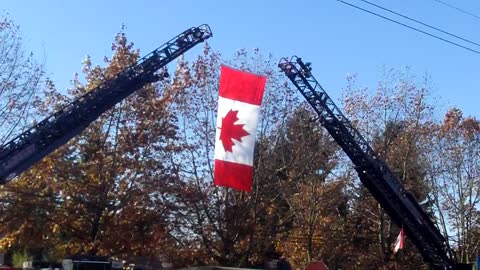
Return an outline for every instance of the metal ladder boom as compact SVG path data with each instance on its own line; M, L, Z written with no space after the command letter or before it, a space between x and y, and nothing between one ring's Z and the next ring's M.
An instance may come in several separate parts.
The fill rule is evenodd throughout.
M310 63L304 63L301 58L294 56L289 60L285 58L280 59L279 67L292 82L319 116L320 123L329 133L347 155L353 163L361 181L397 225L403 226L406 233L421 253L425 261L429 263L434 269L455 269L453 254L441 233L415 199L402 185L386 164L378 157L368 143L335 104L311 73Z
M100 115L131 94L149 83L155 82L166 75L156 73L170 62L196 45L211 37L212 33L208 25L202 25L198 27L193 27L183 32L149 54L139 60L133 65L120 72L111 79L104 82L94 89L73 101L65 107L46 118L7 143L0 148L0 184L4 184L23 172L37 162L84 130L88 125L97 119Z

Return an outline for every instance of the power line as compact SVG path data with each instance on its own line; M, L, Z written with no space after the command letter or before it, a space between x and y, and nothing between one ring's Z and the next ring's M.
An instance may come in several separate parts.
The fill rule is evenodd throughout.
M371 14L389 21L400 25L410 29L424 34L442 41L456 46L472 52L480 55L480 51L470 48L452 41L446 39L427 32L414 27L392 19L374 12L355 5L344 1L342 0L336 0L344 4L363 11Z
M373 6L399 16L417 23L427 27L438 31L448 35L464 41L477 46L480 46L480 44L465 38L459 36L448 32L438 28L422 22L412 18L399 13L389 9L376 4L365 0L359 0Z
M438 2L444 5L456 10L480 20L480 16L477 15L473 13L457 7L450 4L446 2L439 0L432 0Z

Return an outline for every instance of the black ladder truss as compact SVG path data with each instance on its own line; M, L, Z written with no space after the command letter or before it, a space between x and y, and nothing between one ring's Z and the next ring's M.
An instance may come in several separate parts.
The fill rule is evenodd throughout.
M434 269L455 269L455 264L453 260L453 254L441 233L424 211L413 196L406 190L384 162L379 159L368 143L339 109L311 73L310 63L305 63L299 58L295 56L289 60L285 58L280 59L279 67L292 82L319 116L320 122L352 161L361 181L398 226L403 226L406 233L421 253L425 261L429 263Z
M102 83L97 87L35 125L0 148L0 184L6 183L24 171L78 134L103 113L128 96L145 85L162 79L166 74L161 72L156 73L170 62L198 44L211 37L212 33L208 25L203 25L188 29L141 59L135 64L118 73L115 77Z

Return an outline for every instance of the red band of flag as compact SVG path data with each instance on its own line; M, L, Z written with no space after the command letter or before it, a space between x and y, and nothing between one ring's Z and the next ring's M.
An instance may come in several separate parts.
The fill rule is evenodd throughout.
M252 89L264 89L266 81L266 77L250 73L243 72L239 72L239 71L226 66L221 66L221 72L219 94L222 97L242 102L256 105L260 106L262 101L263 91L252 91Z
M253 168L252 166L235 163L219 160L215 160L214 166L214 184L222 186L229 187L239 190L246 191L250 192L252 184Z

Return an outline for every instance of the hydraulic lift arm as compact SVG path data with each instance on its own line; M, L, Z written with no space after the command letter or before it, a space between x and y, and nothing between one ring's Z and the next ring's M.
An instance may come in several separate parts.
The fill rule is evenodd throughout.
M453 257L453 253L450 249L441 233L411 194L406 190L384 162L379 159L368 143L339 109L311 73L310 63L305 63L299 58L295 56L290 59L282 58L279 64L280 68L300 92L318 115L320 124L326 129L347 155L353 163L361 181L398 226L403 226L406 233L421 253L425 261L429 263L434 269L456 269Z
M118 73L115 77L102 83L97 87L35 125L7 143L0 148L0 184L4 184L23 172L37 162L84 130L88 125L97 119L100 115L137 90L148 84L162 79L165 75L156 73L170 62L196 45L211 37L212 33L208 25L202 25L198 27L193 27L183 32L141 59L135 64Z

